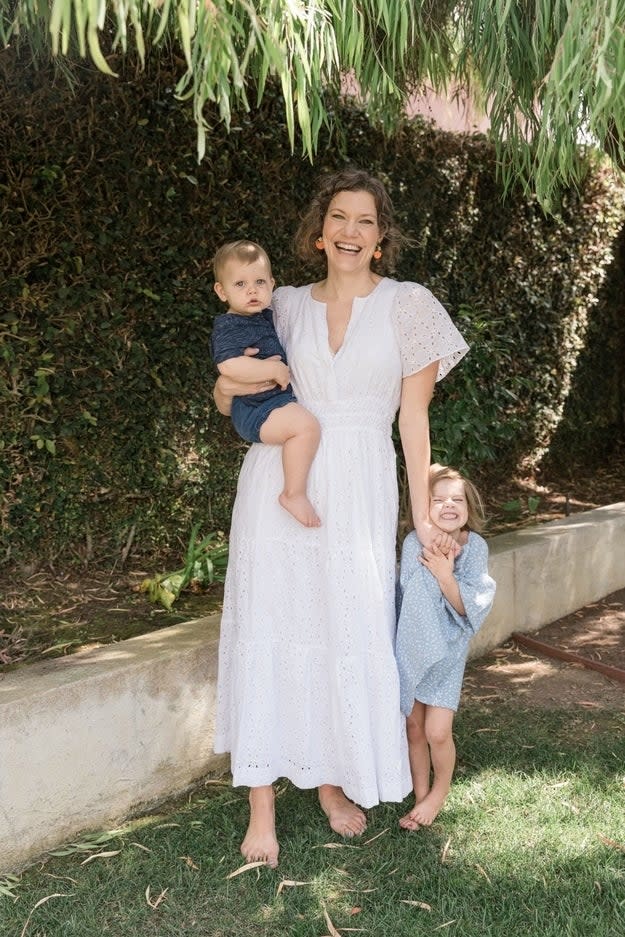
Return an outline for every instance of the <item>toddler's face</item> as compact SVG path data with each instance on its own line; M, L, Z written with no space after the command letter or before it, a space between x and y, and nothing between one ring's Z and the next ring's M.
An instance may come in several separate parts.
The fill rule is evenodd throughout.
M251 315L259 312L270 305L274 282L267 264L262 257L248 264L241 263L235 259L231 259L224 264L221 275L221 280L215 284L215 291L221 300L228 303L230 310L242 315Z
M434 484L430 498L430 518L435 525L447 533L453 533L463 528L468 520L468 509L463 481L459 479L441 479Z

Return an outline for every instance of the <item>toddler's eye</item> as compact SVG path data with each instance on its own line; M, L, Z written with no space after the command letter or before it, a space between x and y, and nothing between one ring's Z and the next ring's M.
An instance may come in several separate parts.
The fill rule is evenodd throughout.
M240 280L235 282L235 287L240 288L244 286L244 281L243 281Z
M258 278L256 282L258 286L263 286L266 284L266 280L261 278Z

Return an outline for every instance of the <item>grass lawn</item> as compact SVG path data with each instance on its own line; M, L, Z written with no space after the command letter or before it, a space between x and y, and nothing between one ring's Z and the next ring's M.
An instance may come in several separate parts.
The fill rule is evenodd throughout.
M355 934L401 937L438 934L468 937L622 937L625 933L625 715L604 710L524 710L510 703L488 707L467 706L457 717L458 769L449 802L431 829L407 834L396 825L401 805L384 805L369 812L369 828L361 840L344 841L330 833L312 791L300 792L285 782L278 789L278 833L282 848L279 869L255 868L229 878L243 863L237 848L246 822L246 791L234 791L225 783L208 783L187 798L97 838L95 833L16 877L0 878L0 934L5 937L178 937L197 934L206 937L317 937Z

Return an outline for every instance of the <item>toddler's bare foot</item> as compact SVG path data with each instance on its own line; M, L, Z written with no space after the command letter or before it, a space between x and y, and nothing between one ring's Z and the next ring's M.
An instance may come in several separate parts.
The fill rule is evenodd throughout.
M321 807L328 818L330 826L335 832L342 836L349 837L360 835L366 830L367 822L364 813L351 801L345 795L341 788L333 785L320 785L319 790L319 799Z
M279 501L282 507L286 510L305 527L319 527L321 522L310 502L305 495L288 495L283 491L279 496Z
M264 786L250 789L250 819L246 835L240 847L242 854L247 862L265 862L269 867L274 868L278 865L279 846L275 831L274 794L272 786Z
M433 789L424 799L417 803L413 809L408 815L412 820L421 825L426 826L430 826L440 811L446 799L446 793L441 793L437 792Z
M420 829L421 825L413 816L413 812L411 811L399 819L399 823L400 827L406 830L411 831L416 831Z

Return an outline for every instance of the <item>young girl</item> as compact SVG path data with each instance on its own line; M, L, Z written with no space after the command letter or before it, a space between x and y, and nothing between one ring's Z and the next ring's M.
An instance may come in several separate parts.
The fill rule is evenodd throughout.
M453 717L458 705L470 637L478 631L493 603L495 584L487 570L488 550L485 540L476 532L482 529L484 517L481 499L473 484L452 468L433 464L430 469L430 518L439 529L452 537L453 547L446 556L438 547L422 548L415 532L408 533L403 545L400 570L400 607L396 640L396 655L400 678L401 708L406 717L410 764L415 798L415 807L399 821L403 829L414 830L433 822L448 795L455 763L455 747L452 734ZM430 770L433 769L433 782L430 788Z

